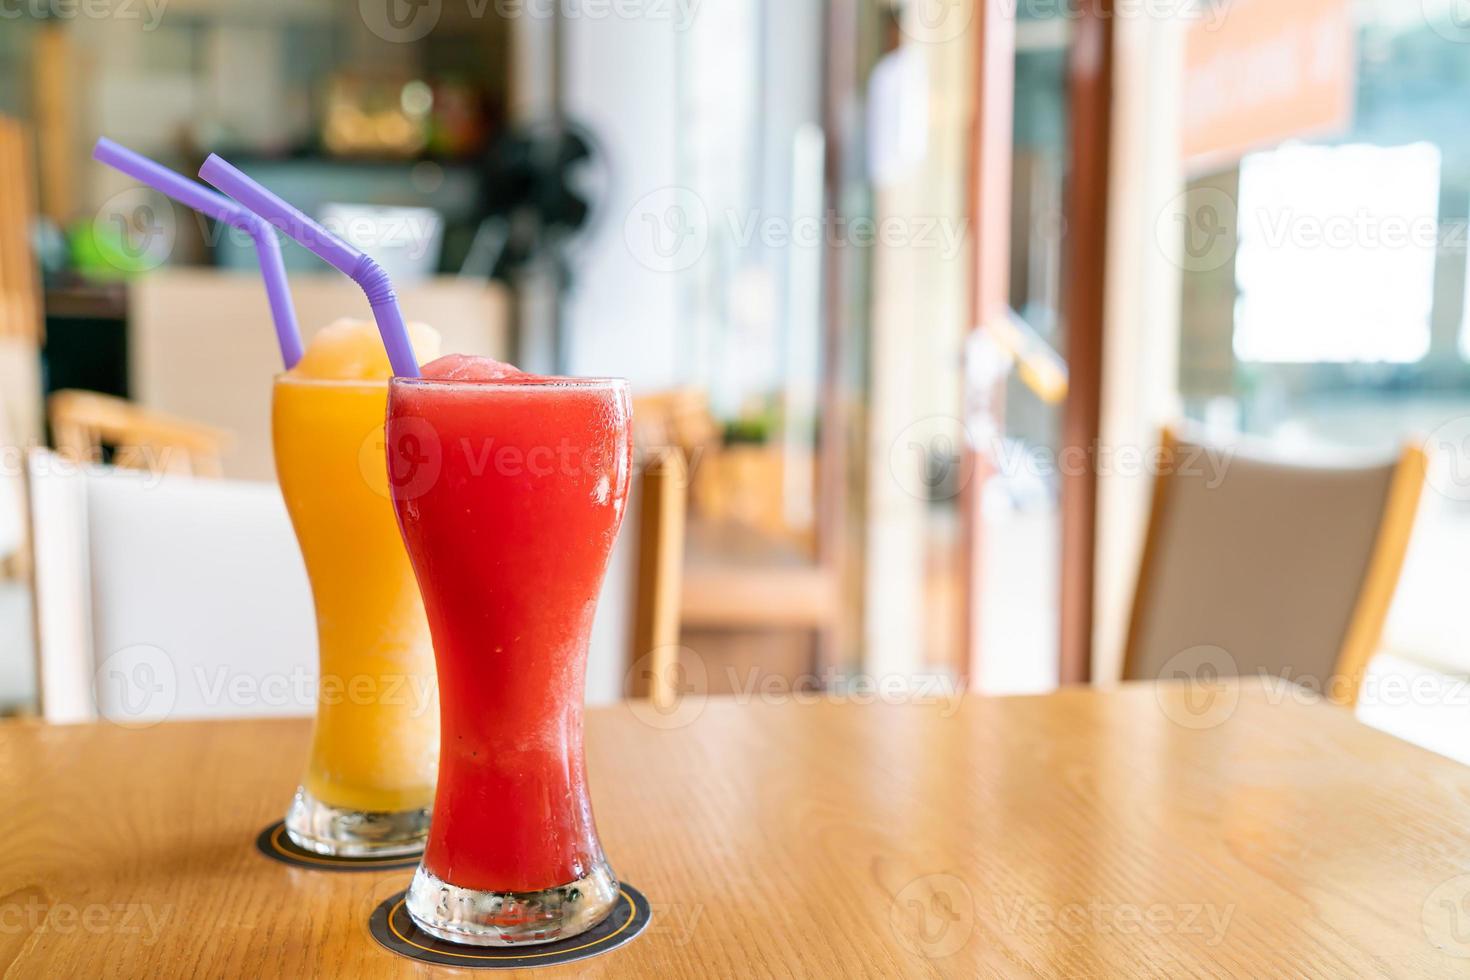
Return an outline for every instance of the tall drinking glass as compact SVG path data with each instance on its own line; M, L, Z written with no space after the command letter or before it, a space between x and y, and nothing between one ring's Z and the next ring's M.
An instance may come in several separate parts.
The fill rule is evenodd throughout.
M310 579L317 624L320 672L316 719L309 764L286 818L286 831L297 844L313 852L341 856L381 856L415 853L423 846L429 823L438 751L438 715L431 643L416 583L398 532L382 466L382 435L388 390L387 381L322 379L282 375L273 390L273 439L278 478Z
M579 934L600 922L616 903L618 886L598 839L588 795L583 753L584 677L591 625L609 554L623 517L631 469L631 408L624 381L527 378L485 382L397 378L391 384L387 428L389 475L402 534L419 581L434 643L441 696L442 749L432 828L406 902L413 920L428 933L453 942L499 946L547 942Z

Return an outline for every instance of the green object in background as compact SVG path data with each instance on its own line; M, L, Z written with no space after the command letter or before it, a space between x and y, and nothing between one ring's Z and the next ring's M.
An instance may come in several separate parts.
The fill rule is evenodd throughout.
M783 419L779 404L773 398L748 404L741 415L724 423L724 435L726 444L747 444L762 445L770 442L782 428Z
M166 249L158 248L165 243L143 241L141 247L133 244L121 229L110 228L102 221L78 221L67 229L67 249L72 268L85 278L101 281L115 281L130 278L158 267L167 258Z

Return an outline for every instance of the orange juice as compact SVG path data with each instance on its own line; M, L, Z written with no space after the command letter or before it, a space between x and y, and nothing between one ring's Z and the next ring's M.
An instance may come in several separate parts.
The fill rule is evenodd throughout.
M316 616L320 672L316 721L309 764L286 821L287 831L299 845L320 853L349 856L413 853L422 847L433 797L438 753L438 710L433 653L419 592L396 525L387 485L383 433L390 368L372 324L342 321L319 332L296 368L276 380L273 396L273 441L278 478L310 579ZM425 327L413 330L417 349L432 356L438 341Z

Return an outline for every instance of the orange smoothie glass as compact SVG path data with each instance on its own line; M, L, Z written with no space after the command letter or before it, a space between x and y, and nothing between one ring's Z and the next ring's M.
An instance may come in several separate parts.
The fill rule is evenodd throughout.
M278 479L310 579L316 616L320 673L315 724L308 766L285 819L287 834L302 848L325 855L363 857L414 854L422 848L429 825L438 754L438 707L432 648L418 589L396 526L381 452L390 369L373 325L342 320L317 333L297 367L276 380L273 392L273 442ZM437 336L420 327L415 338L431 352L437 347Z

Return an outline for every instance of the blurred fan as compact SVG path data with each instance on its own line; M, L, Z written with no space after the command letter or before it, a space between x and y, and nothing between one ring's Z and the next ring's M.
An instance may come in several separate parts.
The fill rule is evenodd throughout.
M518 270L543 261L552 262L560 289L565 289L571 277L569 256L578 239L586 236L596 216L598 203L605 198L608 181L605 159L588 132L579 126L559 122L507 129L492 145L483 164L482 205L483 217L461 271L465 275L485 276L510 282Z

